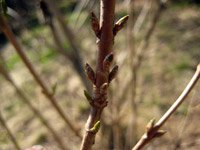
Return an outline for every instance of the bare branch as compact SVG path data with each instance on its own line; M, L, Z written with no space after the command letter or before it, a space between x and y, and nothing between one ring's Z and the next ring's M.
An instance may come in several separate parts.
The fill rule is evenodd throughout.
M100 3L101 8L100 11L100 25L101 33L99 37L98 46L98 56L96 72L95 77L96 75L96 81L93 90L93 100L92 102L90 114L88 120L86 124L86 131L84 137L82 141L81 150L90 150L95 142L95 137L97 132L90 132L90 128L91 129L96 126L101 117L102 112L104 108L105 107L106 107L108 102L107 99L108 84L109 80L109 75L111 64L113 60L113 52L112 54L114 36L113 31L114 14L115 6L115 0L101 0Z
M150 8L151 8L151 0L146 0L146 1L138 17L137 18L137 19L134 25L133 30L134 36L138 36L137 35L139 32L146 17Z
M145 52L147 49L149 45L149 42L156 28L156 26L162 14L162 13L166 8L167 4L167 0L158 0L158 8L155 13L150 23L149 29L147 31L146 35L144 36L144 40L142 41L141 42L138 47L136 51L135 66L135 68L139 68L142 62Z
M62 49L58 50L67 57L69 58L73 65L76 71L79 75L80 76L83 83L89 92L91 93L92 88L88 81L86 76L85 76L83 60L81 56L81 51L79 43L76 38L76 34L73 31L68 24L66 24L65 20L62 14L57 7L56 3L52 0L44 0L48 5L50 10L58 21L61 28L66 39L68 40L69 44L73 51L70 52L72 53L67 54L62 45L58 36L58 33L56 36L56 32L54 28L52 28L53 23L52 25L51 23L51 29L53 29L53 32L54 36L59 39L56 39L54 38L59 45L58 46Z
M154 123L151 123L151 127L147 126L147 131L141 138L138 142L133 148L132 150L139 150L141 149L153 139L157 137L159 137L166 133L166 131L160 130L159 130L169 118L177 109L185 99L193 88L194 86L197 82L200 77L200 64L199 64L195 73L190 81L184 90L178 98L168 110L160 119L154 126Z

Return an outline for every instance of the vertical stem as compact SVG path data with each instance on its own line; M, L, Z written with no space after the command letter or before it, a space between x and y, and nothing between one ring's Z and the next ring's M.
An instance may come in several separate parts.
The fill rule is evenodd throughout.
M96 80L93 91L94 93L93 97L94 101L100 104L101 105L100 107L94 106L96 105L91 105L91 110L86 125L86 132L83 139L81 147L81 150L90 150L95 141L95 137L96 133L91 132L90 129L93 128L97 121L99 121L103 110L105 106L103 106L106 102L107 104L107 98L104 96L107 95L107 88L106 90L104 94L105 95L101 95L100 90L101 86L105 83L108 83L108 73L110 72L105 72L103 65L104 60L106 56L107 56L112 52L114 39L113 30L114 17L115 5L115 0L101 0L100 3L100 32L101 32L99 40L97 44L98 44L98 55L96 73Z
M114 135L113 133L114 137L113 136L114 140L114 149L119 150L123 149L122 148L122 138L121 140L122 137L121 132L122 132L121 128L122 128L120 125L120 121L118 117L117 119L119 120L116 120L112 126L112 128Z
M151 0L146 0L145 4L144 4L142 9L139 15L136 20L133 28L133 32L136 37L139 32L142 26L149 11L151 7Z
M108 0L110 1L105 0L101 0L100 3L100 23L101 35L100 40L98 44L98 50L99 48L98 54L97 71L96 70L97 76L97 81L96 86L99 87L104 83L107 82L107 79L102 77L99 73L99 72L103 72L103 61L106 56L112 51L113 47L114 38L113 33L114 14L115 6L115 0Z
M7 132L8 135L14 146L15 146L16 150L22 150L19 145L16 139L8 127L6 123L1 114L0 112L0 122Z
M161 16L163 11L165 10L167 1L157 0L158 6L158 7L150 23L149 29L148 29L143 41L142 41L137 49L137 54L135 62L136 67L139 68L141 65L145 52L147 49L149 45L149 43L154 31L155 31L156 27L157 24Z
M145 53L144 53L147 48L148 48L150 40L157 24L162 13L165 7L166 2L163 2L159 0L157 0L158 4L158 8L155 13L155 14L152 19L150 23L150 26L145 35L144 40L140 43L139 47L135 50L134 51L134 56L132 55L131 54L132 58L130 58L132 63L132 77L131 81L132 85L131 87L132 93L132 104L133 117L135 118L132 118L132 128L133 130L137 130L136 126L137 126L136 118L137 116L137 106L135 101L137 89L137 79L139 75L139 70L144 57ZM130 140L131 145L129 145L130 147L133 143L134 142L136 142L136 134L134 134L128 139L132 139L133 137L133 141L131 142ZM129 135L130 134L134 131L129 131Z
M26 55L20 46L12 32L7 22L3 16L0 16L0 27L6 36L10 41L14 47L16 51L21 58L28 69L34 78L37 83L39 84L42 89L43 92L50 102L60 116L65 122L67 126L69 126L72 131L74 132L77 137L81 138L81 136L77 129L73 126L70 120L66 117L64 113L59 106L56 99L52 94L48 88L38 74L33 66L28 59Z

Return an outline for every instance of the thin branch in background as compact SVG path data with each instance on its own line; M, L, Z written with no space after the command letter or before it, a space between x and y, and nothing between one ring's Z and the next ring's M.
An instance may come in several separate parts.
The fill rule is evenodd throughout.
M135 37L136 37L139 32L140 31L144 21L145 21L145 19L151 7L151 0L146 0L145 4L144 4L142 9L140 13L135 22L133 29L133 33Z
M68 41L72 50L69 55L70 57L70 59L75 69L79 75L86 88L91 92L91 86L88 81L84 71L84 67L83 62L81 55L81 51L79 43L76 38L76 36L74 32L72 30L65 22L65 20L62 14L58 9L56 3L52 0L45 0L45 1L48 5L53 14L57 19L60 25L62 30L65 37Z
M139 46L135 51L133 50L131 51L132 61L133 63L131 64L132 68L131 70L136 73L133 73L133 75L131 79L126 82L124 87L129 87L129 85L133 83L130 81L134 79L132 78L137 78L138 70L141 64L144 53L147 48L148 48L150 39L156 26L157 22L158 22L162 12L166 6L167 1L164 1L160 0L159 7L155 13L155 15L153 17L144 39L139 45ZM126 94L127 88L124 88L123 93L122 91L122 96L119 97L124 98L125 98ZM131 40L127 43L131 43L132 45L131 49L133 49L133 43L135 43ZM132 36L132 35L133 34L129 35Z
M77 4L73 11L73 15L74 13L76 15L75 20L75 25L74 29L77 28L78 24L78 20L80 19L82 12L84 8L88 7L88 6L91 1L92 0L82 0L78 2L77 3Z
M137 70L133 69L131 71L132 78L131 76L130 86L126 86L129 87L129 91L131 92L131 96L129 102L130 105L128 106L131 106L131 114L128 125L127 129L126 138L125 148L128 149L130 149L132 145L136 142L137 138L137 113L136 94L136 83L137 79L135 74L137 73ZM130 17L130 20L128 24L127 33L127 45L129 53L129 58L131 69L134 64L135 51L135 36L132 32L134 24L135 13L134 6L134 0L130 0L128 5L128 9L127 11ZM126 90L126 87L125 88Z
M183 141L184 132L185 133L188 126L188 123L189 125L191 120L190 119L191 115L192 107L194 101L194 97L189 103L188 106L187 113L185 118L181 124L181 128L177 137L176 136L176 140L174 146L174 148L172 149L177 150L181 148L181 145Z
M45 2L47 1L42 0L40 3L40 7L43 13L45 20L46 24L49 26L53 36L53 40L54 39L57 51L64 56L66 60L70 60L71 64L72 62L73 67L77 73L79 75L82 82L87 90L88 91L91 93L91 87L87 80L86 75L85 77L84 70L81 68L82 64L81 66L77 64L81 63L81 61L79 61L75 58L76 56L75 54L71 54L71 52L67 52L65 49L60 36L58 32L54 22L55 22L54 19L53 15L49 8L48 3ZM76 62L77 61L79 62Z
M91 110L85 127L86 131L84 137L82 141L81 150L90 150L95 142L95 138L98 131L99 130L94 128L98 125L98 124L100 120L103 109L107 106L108 100L107 102L108 87L110 82L109 79L109 75L111 80L111 74L110 69L113 59L113 45L114 37L116 34L123 26L127 20L127 17L123 17L123 19L121 19L113 26L114 18L115 4L115 0L101 0L100 3L100 20L98 24L98 19L93 15L91 22L92 22L92 28L96 34L98 41L97 39L98 49L98 55L96 71L95 74L93 70L90 66L86 65L86 72L89 78L92 82L94 87L93 92L93 96L89 96L90 98L89 102L91 106ZM96 31L96 26L98 26L99 24L99 32ZM94 129L96 130L91 130Z
M15 147L16 150L22 150L19 145L19 144L14 136L7 125L5 120L4 119L1 114L1 111L0 113L0 122L3 127L6 131L11 141Z
M108 109L108 113L106 113L103 115L110 119L109 124L110 129L106 129L108 130L112 130L110 132L109 138L112 139L108 141L111 148L119 150L124 149L123 147L124 145L122 141L123 133L125 133L121 130L123 130L122 123L122 118L120 118L120 113L121 105L119 105L120 101L118 97L119 94L114 91L116 91L120 90L121 87L117 85L120 85L118 80L116 79L115 81L116 85L111 88L113 89L109 90L110 99Z
M128 27L128 46L130 53L130 61L132 73L132 77L131 77L130 81L127 82L127 87L130 83L131 91L131 101L130 101L132 108L132 118L130 121L130 126L128 132L127 142L128 142L126 147L129 148L135 141L136 143L137 135L137 125L137 116L138 118L137 111L137 107L138 107L136 102L138 82L138 78L140 66L142 62L142 58L144 57L145 51L148 47L150 39L155 29L157 22L158 22L161 15L161 13L164 9L165 8L165 4L163 1L159 0L159 5L157 10L150 23L150 25L149 29L148 29L143 41L140 43L139 48L136 49L134 43L134 37L135 35L130 34L132 30L133 22L132 24L130 23ZM130 1L129 7L129 14L133 15L134 14L132 6L133 1ZM139 26L135 24L135 26L133 27ZM147 7L146 10L147 11L148 10ZM123 96L124 98L124 93Z
M136 58L133 59L135 59L134 68L132 69L136 69L139 68L142 62L142 60L144 56L145 52L149 45L151 37L152 37L153 33L155 30L157 24L163 12L166 8L167 4L167 0L157 0L158 2L158 8L150 23L149 29L147 31L145 37L144 35L144 40L142 41L141 42L136 50Z
M79 31L82 27L86 20L89 16L90 15L87 15L83 17L80 19L80 18L82 14L84 9L86 9L90 11L92 10L97 0L83 0L81 1L77 4L75 9L74 9L73 13L75 13L77 17L76 17L75 21L75 25L74 29L78 29L75 31Z
M147 127L147 131L146 132L141 138L138 142L133 148L132 150L138 150L142 149L145 145L149 143L155 138L160 137L166 133L167 132L159 129L166 123L166 122L169 118L177 109L179 107L189 94L197 82L200 77L200 63L197 67L196 71L192 78L184 90L178 98L167 111L159 120L156 124L155 121L156 120L152 120L148 123Z
M36 71L34 67L30 62L24 51L22 49L20 45L17 41L8 24L5 18L3 18L5 17L0 15L0 27L3 32L9 40L14 47L16 51L21 58L24 63L25 64L27 68L30 72L35 80L42 89L43 94L44 94L55 109L59 115L64 121L68 127L72 130L77 137L81 138L81 136L79 132L73 124L67 117L62 110L58 104L56 99L52 93L54 92L50 91L44 82L41 78Z
M4 68L5 64L4 58L0 55L0 73L5 79L6 80L9 82L21 99L20 100L25 103L34 114L39 119L52 135L54 139L58 144L58 145L62 150L66 150L66 146L65 148L64 144L59 136L53 128L44 117L32 104L25 95L22 90L18 87L9 74L9 73L5 67Z
M78 33L84 26L84 25L86 22L89 16L90 15L86 15L84 18L80 19L78 19L80 20L79 23L76 24L78 25L77 28L76 33ZM90 12L92 11L97 1L98 0L91 0L90 3L91 3L88 9L88 12ZM88 13L88 14L89 14L90 13ZM78 21L78 20L77 20L77 21Z

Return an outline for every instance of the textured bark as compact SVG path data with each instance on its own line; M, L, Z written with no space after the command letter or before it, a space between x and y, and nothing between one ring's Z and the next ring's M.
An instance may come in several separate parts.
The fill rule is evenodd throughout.
M91 130L100 119L101 117L102 112L104 108L107 104L107 88L105 85L105 90L102 94L101 90L105 83L108 83L109 73L109 64L108 70L105 66L106 60L108 57L108 61L112 62L112 59L113 55L111 54L113 47L114 40L113 29L115 4L115 0L101 0L100 3L100 35L98 41L97 39L98 49L98 55L96 71L96 80L94 85L93 94L93 104L91 104L91 109L90 114L85 127L86 131L82 142L81 149L82 150L90 150L95 142L95 140L96 132L91 132Z

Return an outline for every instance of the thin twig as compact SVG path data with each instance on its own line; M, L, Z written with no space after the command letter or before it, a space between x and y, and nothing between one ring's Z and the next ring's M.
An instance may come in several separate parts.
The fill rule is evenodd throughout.
M80 78L83 84L88 91L91 92L92 88L88 81L83 68L83 63L82 58L80 54L81 48L80 50L79 45L75 37L75 33L71 31L70 27L64 22L64 18L58 9L55 5L51 0L42 0L40 3L40 8L41 8L46 21L46 22L50 28L53 35L53 36L58 52L64 56L66 60L70 60L71 64L72 64L75 71L76 71ZM66 37L69 42L70 45L73 50L74 51L67 52L64 47L60 36L58 33L58 28L56 28L54 18L57 18L59 23L61 26L64 32L63 32L65 37Z
M84 8L88 8L87 9L87 11L90 12L93 8L97 1L98 0L90 0L87 2L85 2L84 7L78 8L80 10L75 9L74 13L78 14L77 15L76 19L74 20L76 20L75 23L76 27L75 25L76 31L76 33L80 32L80 30L83 26L84 28L84 25L87 20L89 16L90 15L87 15L83 17L80 19L80 17L82 13Z
M21 58L24 63L34 78L35 80L42 89L43 94L45 95L57 112L64 121L69 128L74 132L77 137L81 138L81 136L79 132L69 119L66 116L58 104L56 99L52 93L48 88L36 71L34 67L30 62L25 53L22 49L20 45L17 41L8 24L5 18L3 18L5 17L0 15L0 27L1 29L12 44L14 47L16 51Z
M155 12L153 17L150 23L150 25L144 37L144 41L143 39L136 50L133 50L130 52L134 54L131 54L132 60L133 58L132 69L130 69L134 72L135 72L131 79L130 79L126 82L124 87L128 87L126 88L124 88L121 97L120 95L120 99L124 99L126 96L127 95L126 92L130 86L133 82L130 81L134 79L132 78L137 78L138 74L138 69L140 68L145 52L147 49L149 45L150 38L151 38L153 33L155 30L156 24L157 24L166 5L167 1L168 0L162 2L162 0L157 0L161 2L159 2L159 7L156 12ZM133 46L134 41L130 41L131 44L132 42L132 50L134 45ZM128 36L132 36L131 34Z
M135 23L133 29L134 36L138 36L136 35L138 34L140 30L147 15L151 7L151 0L146 0L145 4L144 4L142 9L138 17L137 18Z
M147 51L148 45L149 47L150 40L156 28L156 26L162 14L162 13L166 8L167 4L167 0L157 0L158 2L158 8L150 23L150 25L148 29L146 35L145 33L144 39L139 45L136 51L136 58L134 58L134 66L133 70L136 69L138 69L141 65L143 59L145 55L144 56L146 49Z
M197 82L200 77L200 63L197 67L196 71L192 78L184 90L178 98L168 110L160 119L155 125L154 122L155 121L150 121L150 122L147 127L147 131L141 138L138 142L133 148L132 150L139 150L141 149L153 139L157 137L163 136L162 135L166 132L162 130L159 130L165 123L169 118L177 109L185 99L191 91L192 90L194 86Z
M128 24L127 35L127 42L129 53L129 57L131 69L131 73L132 77L130 82L129 82L130 84L131 85L126 87L130 87L131 97L129 101L129 103L131 107L131 117L130 117L127 129L126 138L125 148L128 149L130 149L133 144L136 143L137 135L137 112L136 95L136 88L137 90L136 83L137 79L135 73L136 75L137 71L136 69L132 69L132 67L134 64L133 57L134 59L136 51L135 46L135 36L132 32L133 27L134 23L135 14L134 5L134 0L130 0L129 2L128 9L128 13L130 16L130 20Z
M15 146L16 150L22 150L22 149L19 145L16 139L12 133L7 125L5 120L4 119L1 114L1 111L0 113L0 122L4 128L6 130L9 137L14 146Z

